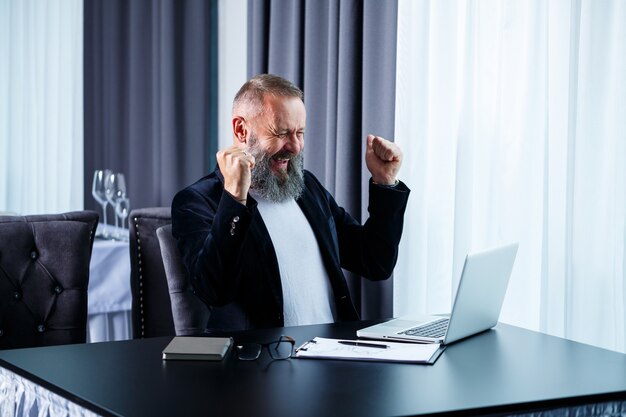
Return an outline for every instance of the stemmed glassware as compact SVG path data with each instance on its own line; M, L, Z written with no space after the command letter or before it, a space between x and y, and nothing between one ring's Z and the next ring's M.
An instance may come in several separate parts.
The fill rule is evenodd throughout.
M108 201L114 209L115 214L115 237L119 238L120 235L119 230L120 225L119 224L117 212L117 206L118 202L126 198L126 184L124 176L122 173L111 173L105 180L105 194Z
M109 202L106 195L106 189L105 184L108 177L112 174L111 170L106 169L104 170L95 170L92 185L92 195L95 200L101 205L103 213L103 218L102 218L104 226L102 230L102 237L108 237L107 222L107 206Z
M128 197L125 196L117 200L115 208L116 216L120 218L121 226L122 229L125 233L127 229L126 220L129 214L130 208L130 201ZM127 237L126 233L121 237L124 241Z
M97 236L107 239L128 240L126 223L130 210L130 201L127 195L126 183L124 174L107 169L103 170L95 170L92 185L92 195L97 202L101 205L103 214L102 219L103 226L101 231L98 231ZM115 231L109 234L107 218L107 207L109 204L112 206L115 219Z

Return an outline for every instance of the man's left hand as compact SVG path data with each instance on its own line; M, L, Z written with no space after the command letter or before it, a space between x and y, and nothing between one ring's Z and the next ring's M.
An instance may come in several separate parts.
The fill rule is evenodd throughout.
M365 157L366 161L366 165L372 176L373 182L383 185L393 185L396 181L396 177L401 165L403 156L401 150L396 144L381 137L369 134L367 138L366 153Z

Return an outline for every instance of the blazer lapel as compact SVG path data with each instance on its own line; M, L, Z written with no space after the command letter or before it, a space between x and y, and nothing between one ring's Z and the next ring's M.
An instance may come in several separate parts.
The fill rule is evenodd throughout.
M359 317L352 303L346 281L341 268L335 224L331 214L328 210L324 210L325 206L319 203L315 194L307 188L301 198L297 201L312 228L317 240L333 291L336 305L336 320L342 321L349 320L358 320Z
M325 262L328 263L327 268L331 271L330 265L339 265L340 263L337 257L338 250L331 250L331 248L338 249L338 243L336 240L336 235L333 235L334 229L334 224L328 224L332 222L331 214L326 215L315 199L312 192L306 189L304 193L297 201L297 202L310 224L318 242L322 256Z

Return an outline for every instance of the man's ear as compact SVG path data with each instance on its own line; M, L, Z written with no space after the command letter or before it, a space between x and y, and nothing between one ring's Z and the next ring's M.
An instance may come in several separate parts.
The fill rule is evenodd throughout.
M243 144L247 143L248 134L248 130L247 128L245 119L241 116L234 116L232 120L232 125L235 143Z

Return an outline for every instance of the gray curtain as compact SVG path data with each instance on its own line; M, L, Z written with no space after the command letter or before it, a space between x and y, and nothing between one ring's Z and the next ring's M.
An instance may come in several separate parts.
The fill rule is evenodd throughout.
M304 90L307 113L307 126L305 138L305 167L315 173L342 206L358 219L367 218L367 186L370 176L364 161L365 137L370 132L393 140L394 134L397 2L393 0L308 0L248 0L248 74L273 73L288 78ZM349 283L354 300L364 319L392 317L393 284L391 279L383 282L371 282L349 275Z
M199 178L213 168L217 143L217 0L84 0L84 134L85 207L98 208L91 196L91 182L94 169L108 168L125 173L132 208L170 205L175 192Z

